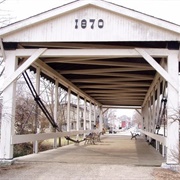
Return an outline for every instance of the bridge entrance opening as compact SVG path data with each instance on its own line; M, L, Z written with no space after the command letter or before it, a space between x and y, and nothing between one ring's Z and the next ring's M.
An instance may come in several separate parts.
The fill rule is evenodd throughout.
M34 142L34 152L38 153L38 141L53 138L54 140L54 147L57 147L57 138L92 133L96 125L96 132L101 132L104 127L103 115L105 110L109 108L127 108L138 109L141 116L141 133L146 137L148 141L156 140L156 147L162 146L162 153L166 158L166 164L179 164L179 122L174 116L178 109L178 97L179 88L178 84L179 60L179 37L180 27L176 25L117 5L102 1L84 1L82 0L66 5L10 25L0 29L1 43L1 55L5 58L6 78L2 88L3 94L3 113L1 127L1 141L0 158L6 160L13 158L13 145L26 142ZM51 133L39 133L40 126L38 118L43 114L34 104L35 119L34 124L35 130L35 134L20 134L16 133L15 128L17 105L16 97L18 88L22 94L19 98L27 95L22 89L21 75L27 70L34 79L30 79L38 96L34 97L38 101L41 96L51 114L50 120L56 129L51 128ZM163 136L158 133L163 126L164 132ZM19 107L24 107L21 102L19 99ZM48 89L48 93L45 93L44 89ZM72 113L75 118L71 119ZM27 118L32 117L26 114ZM61 123L58 121L61 116ZM83 20L78 18L83 16ZM56 132L57 129L61 131Z

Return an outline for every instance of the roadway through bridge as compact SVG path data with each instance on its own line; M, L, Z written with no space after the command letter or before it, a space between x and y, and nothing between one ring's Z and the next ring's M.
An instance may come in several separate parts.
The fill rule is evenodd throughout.
M1 124L0 164L13 159L14 145L24 143L33 142L33 152L38 153L40 140L54 139L54 147L57 147L57 139L61 137L70 137L81 134L86 135L94 131L94 126L99 133L109 124L105 122L105 113L110 108L135 109L139 112L141 132L149 142L155 141L157 149L162 146L162 152L166 165L170 167L179 165L179 60L180 26L170 22L115 4L98 0L78 0L41 13L28 18L8 25L0 29L0 56L5 62L4 84L1 89L3 96L3 104ZM104 137L103 142L96 145L86 145L72 146L30 156L34 162L61 163L81 163L115 164L120 165L124 164L138 166L149 165L153 166L156 158L149 151L150 147L143 140L137 139L135 143L131 138L123 139L117 136L112 138ZM22 115L23 128L29 133L17 132L19 125L17 114ZM21 78L27 70L32 87L28 89L27 77ZM29 95L34 87L34 94ZM40 108L34 104L35 100ZM49 128L49 121L53 128Z
M23 167L19 169L12 169L1 176L0 179L9 177L18 178L26 177L26 176L31 178L36 177L35 179L41 179L49 177L53 179L59 178L60 179L84 179L82 178L91 179L112 179L110 178L119 179L127 178L130 179L153 179L152 175L153 169L161 166L162 162L165 162L165 159L150 145L140 136L137 137L137 140L133 139L131 141L131 135L123 135L117 134L106 134L102 136L101 141L93 145L81 143L76 145L72 145L66 146L56 149L43 152L37 154L33 154L15 159L15 165Z

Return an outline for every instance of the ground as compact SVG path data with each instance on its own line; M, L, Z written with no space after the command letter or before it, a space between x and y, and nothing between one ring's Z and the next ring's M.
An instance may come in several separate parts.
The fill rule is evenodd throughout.
M21 164L16 164L9 166L1 166L0 169L0 179L3 180L7 179L11 180L16 179L18 173L22 177L17 179L21 179L47 179L51 180L50 175L48 178L48 173L46 172L41 171L42 174L36 175L37 171L36 168L40 169L41 167L41 170L45 168L44 165L37 163L33 164L19 163ZM180 178L180 173L165 169L159 168L152 168L152 177L148 178L147 176L147 180L153 179L156 180L179 180ZM127 172L130 171L135 176L131 176L131 178L126 178L126 179L136 180L136 177L138 173L142 173L143 170L145 172L150 169L146 167L138 167L128 166L128 170L124 166L124 171L119 172L117 172L121 174L120 176L122 180L124 178L122 177L127 177ZM84 165L83 170L81 166L77 164L77 169L80 169L83 171L78 173L72 171L72 176L68 175L68 173L65 175L60 176L58 172L52 172L55 173L59 178L57 179L61 179L65 180L66 178L71 179L79 179L84 171L84 168L87 170L86 168L88 168L91 173L93 166L89 165L85 167ZM72 167L74 165L58 164L54 164L54 168L52 168L52 171L57 168L58 165L61 170L63 170L62 174L65 173L64 168L67 167L68 172ZM97 172L93 170L93 172L96 174L92 174L92 178L90 179L94 179L98 180L99 179L95 178ZM117 169L111 165L108 166L109 170L113 171L114 168ZM83 179L89 179L89 176L87 171L86 174ZM115 177L114 175L110 176L109 177L114 177L112 178L118 177L116 173ZM104 177L105 179L109 179L106 175L106 173ZM104 171L103 170L106 166L102 169L102 173L104 173ZM136 170L135 174L132 171ZM97 164L95 168L99 167ZM52 166L51 162L49 165ZM53 178L51 179L55 179L57 178ZM34 166L37 168L32 167ZM97 176L100 177L100 176L101 175ZM74 173L74 178L73 176Z
M153 175L155 179L156 180L179 180L180 178L180 172L176 172L166 169L159 168L155 168L153 171Z
M173 180L180 179L180 174L169 170L163 169L160 166L165 160L160 154L141 137L139 136L135 139L131 139L130 133L126 134L119 133L115 134L102 135L101 142L96 142L95 145L81 143L76 145L74 144L36 154L15 158L15 164L11 166L0 167L0 180L21 180L19 179L26 180L57 180L55 179L62 180L163 180Z

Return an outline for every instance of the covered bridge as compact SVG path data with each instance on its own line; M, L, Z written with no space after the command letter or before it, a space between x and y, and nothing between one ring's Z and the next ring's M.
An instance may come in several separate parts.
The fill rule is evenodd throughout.
M5 81L2 89L3 93L3 102L7 104L3 110L1 126L1 137L0 160L8 160L13 158L13 145L19 143L35 141L67 135L91 132L91 128L80 132L78 124L77 131L71 131L68 117L67 120L67 132L57 132L45 134L15 135L14 130L16 79L28 68L29 68L37 74L36 85L36 90L38 94L40 85L39 78L42 76L54 83L56 87L56 100L58 86L64 87L68 92L70 100L70 94L76 95L78 99L82 99L88 102L94 107L98 107L100 111L99 119L100 123L99 129L101 132L102 126L102 108L140 108L142 113L142 132L150 139L154 139L163 145L163 154L166 155L166 163L171 165L179 163L179 122L174 119L179 106L179 87L178 83L180 26L121 6L100 0L78 0L9 25L0 29L1 45L1 55L5 60ZM159 119L162 104L166 107L167 115L167 121L166 132L163 136L156 134L156 127L160 126ZM54 107L54 119L56 122L57 114L57 100ZM77 115L77 125L79 120Z

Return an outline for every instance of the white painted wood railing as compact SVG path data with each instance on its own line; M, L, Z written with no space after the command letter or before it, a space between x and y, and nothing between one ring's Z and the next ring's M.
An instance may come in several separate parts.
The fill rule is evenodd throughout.
M12 144L18 144L27 142L31 142L43 140L56 138L68 136L71 136L79 134L87 134L93 132L99 132L99 130L81 130L79 131L75 131L65 132L61 132L47 133L31 134L20 135L16 135L12 136L11 143Z
M156 134L148 132L143 130L139 130L140 132L152 138L153 139L157 140L158 141L163 144L163 145L167 147L167 138L163 136Z

